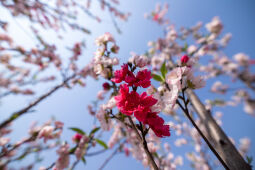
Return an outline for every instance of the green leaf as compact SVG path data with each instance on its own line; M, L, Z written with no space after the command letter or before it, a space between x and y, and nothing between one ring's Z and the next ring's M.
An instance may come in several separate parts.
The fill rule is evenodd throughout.
M23 153L22 155L17 158L17 160L21 160L25 158L26 157L28 153L24 152L26 153Z
M35 80L37 79L37 75L35 75L37 74L33 75L32 79Z
M251 164L253 160L253 157L251 156L246 156L246 157L248 164Z
M160 70L163 78L165 79L165 76L167 72L166 65L165 61L162 65Z
M164 80L161 76L156 74L152 74L152 78L157 81L161 82L165 81Z
M85 157L82 157L81 159L84 164L86 164L86 160Z
M153 155L157 158L159 158L158 154L156 153L158 152L154 152Z
M95 133L100 129L100 127L96 127L98 128L94 128L90 133L89 136L90 136Z
M68 128L71 130L83 135L86 135L86 133L82 130L78 128L74 127L70 127L72 128Z
M99 139L95 139L97 143L104 147L106 149L108 149L108 147L105 143L105 142Z
M188 48L188 44L186 43L185 43L183 48L182 49L183 52L186 52Z
M77 147L76 145L75 147L74 147L69 150L69 154L73 154L75 151Z
M187 84L188 88L195 89L195 85L189 80L188 79Z
M215 106L223 106L227 103L223 100L219 99L214 99L216 100L212 100L208 101L211 102L209 103Z

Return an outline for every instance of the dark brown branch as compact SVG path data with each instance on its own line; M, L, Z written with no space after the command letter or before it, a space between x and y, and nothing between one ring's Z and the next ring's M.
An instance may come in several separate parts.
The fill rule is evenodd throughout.
M159 170L159 169L156 164L153 157L148 148L147 143L145 137L145 136L142 131L142 138L138 131L135 125L130 116L128 116L128 118L136 134L141 142L142 142L144 150L148 158L148 159L150 162L154 170Z

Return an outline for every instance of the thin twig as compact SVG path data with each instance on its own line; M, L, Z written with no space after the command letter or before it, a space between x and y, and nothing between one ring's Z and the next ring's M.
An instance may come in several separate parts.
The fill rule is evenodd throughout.
M113 153L108 157L100 167L98 170L102 170L107 164L118 152L121 146L121 144L119 147L115 149Z
M84 156L92 156L100 154L108 150L106 149L102 149L104 150L95 151L97 152L88 153Z
M79 162L80 160L77 159L72 165L70 169L71 170L73 170Z

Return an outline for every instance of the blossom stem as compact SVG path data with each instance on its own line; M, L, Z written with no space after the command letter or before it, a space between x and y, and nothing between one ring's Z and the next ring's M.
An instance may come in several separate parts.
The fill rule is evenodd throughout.
M154 170L159 170L159 169L156 163L155 162L153 157L148 148L146 139L145 138L145 134L142 129L142 126L141 128L142 138L138 131L133 121L129 115L128 118L136 134L141 142L142 142L143 146L143 147L148 158Z

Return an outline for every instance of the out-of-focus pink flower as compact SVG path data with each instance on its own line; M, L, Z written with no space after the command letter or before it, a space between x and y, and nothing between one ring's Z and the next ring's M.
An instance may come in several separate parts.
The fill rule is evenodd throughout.
M104 95L108 92L104 90L102 90L97 93L97 97L99 100L103 100L104 99Z
M108 42L112 42L115 43L115 41L112 35L108 32L104 34L103 35L98 37L95 41L96 45L99 46L103 45Z
M77 159L78 160L79 160L83 157L86 152L87 148L86 147L86 143L88 143L89 139L87 136L83 135L80 140L78 146L75 151L75 153L74 153Z
M239 54L234 55L234 57L233 57L238 63L239 64L242 66L248 66L249 62L249 56L245 55L247 54L241 53L237 53Z
M100 108L96 115L96 117L99 121L103 130L108 131L111 129L113 124L111 119L106 116L106 112L101 105Z
M228 86L227 85L223 85L222 82L218 81L217 81L212 85L211 90L212 92L220 94L225 94L228 89Z
M249 138L245 137L246 138L242 138L238 141L240 141L239 149L239 153L240 152L242 156L245 156L249 150L251 145L251 140Z
M53 138L53 134L54 128L53 126L44 126L40 131L38 135L38 138L44 138L44 142L45 142L49 139L52 139Z
M183 145L187 144L187 140L184 138L180 138L176 140L175 143L176 146L179 147Z
M63 144L57 151L57 153L59 156L58 160L57 160L55 165L53 169L56 170L62 170L68 167L70 159L69 156L69 145L67 144Z
M3 146L7 144L10 140L9 138L5 137L0 137L0 146Z
M114 127L114 131L109 141L108 140L108 144L109 148L113 148L114 145L120 141L123 136L122 135L121 126L122 125L118 124Z
M134 64L138 67L142 68L146 66L148 64L148 60L149 61L147 56L143 55L131 54L133 56L129 59L129 63L130 62Z
M207 23L205 27L206 27L209 32L214 33L217 35L220 34L223 28L223 25L219 18L220 17L214 17L210 23Z
M168 40L174 42L178 36L178 34L174 28L173 28L167 33L166 38Z
M148 142L148 145L147 143L149 151L152 153L158 152L156 151L160 148L152 142Z
M188 73L187 80L187 85L189 88L196 89L203 88L206 84L206 83L203 76L196 76L196 77L192 74L194 73L190 73L189 75Z
M55 127L58 129L62 129L64 125L64 123L59 121L55 121Z
M153 56L151 60L151 64L154 70L158 70L162 65L164 61L164 58L160 56Z
M107 103L102 105L102 107L104 110L108 109L112 109L116 106L116 102L113 96Z
M92 105L88 105L87 107L89 111L89 112L93 117L95 115L95 111L93 110L93 106Z
M124 147L124 151L126 156L130 156L129 155L130 152L128 147Z
M168 10L168 4L163 4L165 5L161 8L160 4L157 4L154 11L152 11L151 16L152 14L152 18L151 19L159 24L166 24L169 22L166 18L165 20L165 16ZM148 18L148 16L146 13L145 17Z
M114 73L114 78L111 79L113 82L118 83L122 82L125 78L127 74L128 70L128 66L129 65L126 64L122 65L122 66L120 70L116 70Z
M228 33L225 35L224 36L220 41L221 45L225 47L228 43L232 37L232 34L230 33Z
M193 54L192 53L196 52L197 48L195 45L190 45L187 50L188 55L189 54Z
M255 116L255 102L252 100L247 99L246 101L245 99L244 106L244 111L249 114Z

